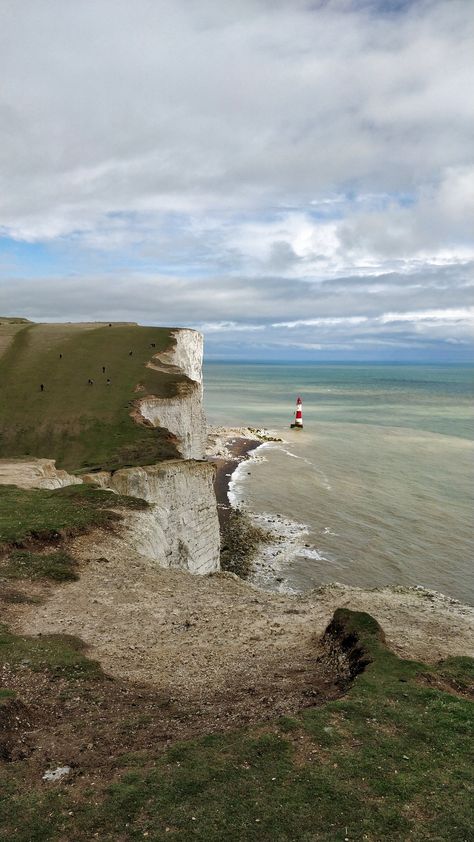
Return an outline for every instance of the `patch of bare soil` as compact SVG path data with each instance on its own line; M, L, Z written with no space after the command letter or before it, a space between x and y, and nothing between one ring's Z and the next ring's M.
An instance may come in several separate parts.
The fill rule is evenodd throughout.
M33 785L39 785L46 769L66 765L72 769L67 781L78 789L120 775L138 754L142 766L175 741L273 719L339 697L345 682L320 657L318 642L310 626L304 639L287 640L281 625L287 616L301 624L305 613L274 613L267 600L231 576L201 578L155 568L144 558L109 559L103 556L82 563L81 587L75 590L42 582L20 583L15 599L8 593L0 608L11 629L23 634L76 633L89 644L88 655L99 658L106 675L73 680L53 671L32 671L27 661L3 667L0 684L16 694L0 718L0 744L5 762L22 761L23 773ZM14 710L18 698L22 717Z
M313 652L314 639L322 634L337 607L369 611L384 629L388 644L400 656L433 662L451 655L474 655L474 609L434 592L413 588L363 590L336 584L323 587L299 597L264 593L227 572L204 577L157 567L152 560L130 552L124 558L121 537L99 531L74 539L71 552L80 562L80 580L59 586L44 584L27 588L31 596L41 595L44 605L14 604L5 606L12 629L23 634L67 633L83 638L106 672L114 676L147 683L164 691L174 698L211 694L227 687L231 681L255 683L270 671L284 672L290 667L302 669Z
M474 682L467 686L461 685L453 678L444 677L439 675L434 675L427 673L419 676L419 682L428 687L462 698L474 700Z
M27 666L3 671L2 681L18 696L11 704L16 707L0 728L1 759L8 762L23 761L24 774L38 783L46 769L64 765L71 767L73 780L90 784L91 780L112 779L115 768L119 775L130 762L128 755L140 754L144 762L176 741L263 721L281 714L293 713L306 706L318 704L341 695L342 689L318 662L316 647L303 671L291 667L286 675L266 673L256 684L232 681L222 690L177 699L151 686L109 677L72 681L47 672L31 672Z
M15 691L26 706L31 724L11 746L12 759L25 757L34 778L51 763L70 765L81 780L112 771L120 755L168 746L173 741L293 713L306 706L321 703L342 693L339 678L329 660L318 657L318 641L337 607L369 611L383 627L388 645L400 655L430 662L456 654L473 655L474 609L437 594L417 589L386 589L366 591L335 584L297 598L261 592L229 573L203 577L157 567L151 560L137 554L124 555L120 536L97 532L74 539L71 552L80 560L80 580L58 586L44 582L15 583L15 593L8 592L0 610L13 632L32 635L56 633L79 636L88 645L88 655L98 660L106 674L103 680L84 680L77 686L49 673L32 673L26 664L22 669L4 671L3 686Z

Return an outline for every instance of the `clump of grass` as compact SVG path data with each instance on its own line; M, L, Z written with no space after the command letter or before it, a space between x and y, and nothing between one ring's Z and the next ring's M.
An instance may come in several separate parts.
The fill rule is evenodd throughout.
M12 667L26 665L33 671L47 670L56 675L70 679L98 678L103 677L103 673L98 662L91 660L84 655L85 645L80 639L69 635L45 635L37 638L12 634L5 625L0 625L0 667L7 664Z
M222 528L220 561L222 570L234 573L244 579L248 578L251 571L253 561L257 555L261 544L270 541L270 536L267 531L254 524L246 513L235 509L230 510Z
M96 526L106 526L120 519L120 515L110 509L115 508L142 509L148 506L145 500L118 495L83 484L70 486L52 491L36 489L25 490L12 486L0 486L0 545L22 547L33 541L54 541L70 535L76 534Z
M4 688L0 688L0 706L4 700L7 700L15 697L15 692Z
M0 563L0 577L10 579L38 579L45 578L57 581L73 581L79 578L76 570L77 562L67 553L61 550L49 553L39 553L18 550L8 554L4 561Z

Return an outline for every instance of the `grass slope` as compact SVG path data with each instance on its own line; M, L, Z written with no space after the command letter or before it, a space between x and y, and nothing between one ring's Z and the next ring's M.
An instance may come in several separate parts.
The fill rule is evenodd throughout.
M103 839L108 840L195 840L201 842L251 842L340 842L357 840L403 842L467 842L472 839L472 797L473 793L472 736L474 661L457 657L433 667L398 658L385 647L378 625L369 615L340 610L334 615L341 643L355 650L369 664L344 697L321 707L308 709L300 715L232 733L214 734L174 746L162 755L150 750L119 755L107 780L98 773L91 786L82 781L80 768L67 783L44 786L36 769L36 783L29 787L23 760L5 764L0 774L0 835L18 842ZM67 641L30 641L5 633L0 642L0 663L21 664L26 651L35 671L51 662L50 670L68 668L72 678L79 677L83 665L76 670L74 653L64 652ZM100 676L96 677L94 697L100 707ZM52 765L67 762L67 758L52 755ZM74 696L80 702L80 681L75 681Z
M134 390L138 383L144 387L141 393L166 397L176 393L180 378L174 375L158 372L145 366L154 354L168 347L173 340L168 329L124 324L101 325L81 324L57 325L0 323L0 341L4 332L4 350L0 358L0 458L27 456L55 458L59 467L76 471L100 468L115 469L122 466L146 464L178 455L167 431L138 426L130 416L132 404L139 396ZM44 391L40 392L40 384L44 384Z
M76 571L77 563L69 554L59 549L51 552L34 552L23 550L18 550L8 553L5 558L0 558L0 580L37 579L48 579L56 581L73 581L79 578Z
M82 678L103 678L104 675L98 662L90 659L84 654L85 646L81 640L70 635L46 635L38 638L17 636L11 633L5 626L0 624L0 665L15 669L25 665L34 672L40 672L46 669L51 677L57 675L76 681Z
M83 484L53 490L32 489L27 491L14 486L0 486L0 552L11 547L24 547L33 542L46 542L82 532L96 526L104 526L121 518L109 508L128 508L143 509L149 505L143 500L115 494Z

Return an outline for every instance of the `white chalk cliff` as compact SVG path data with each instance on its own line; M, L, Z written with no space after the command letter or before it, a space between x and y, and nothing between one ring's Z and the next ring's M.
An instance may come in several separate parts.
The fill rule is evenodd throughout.
M178 384L177 396L167 398L145 396L137 400L135 410L149 424L169 430L176 437L176 447L184 459L163 461L157 465L117 470L106 482L106 486L119 493L146 499L152 507L149 512L136 513L130 517L124 535L130 546L142 554L155 559L162 566L189 570L194 573L205 574L219 569L220 539L216 500L213 486L214 466L205 460L206 424L202 403L203 395L202 378L203 336L195 331L186 329L173 330L174 344L165 351L154 356L147 366L158 370L185 376L188 380Z
M55 460L51 459L30 457L22 459L0 459L0 485L12 484L24 489L40 488L45 489L55 489L81 483L81 479L63 470L57 469L55 465Z
M150 466L121 469L106 477L101 473L101 484L121 494L144 499L150 504L149 510L127 513L121 534L123 542L131 549L155 561L160 566L185 570L199 574L206 574L219 569L219 557L220 539L215 495L213 486L214 466L209 462L193 460L169 460Z
M202 403L203 392L202 381L203 336L194 330L178 329L173 332L175 344L168 349L154 356L146 366L153 369L186 376L187 380L178 384L177 396L166 398L151 396L144 396L136 400L133 415L135 420L152 426L168 429L176 438L176 448L184 459L203 459L206 442L206 426Z
M203 336L195 331L179 328L173 332L174 344L163 353L155 355L148 365L159 370L187 377L178 387L178 394L168 399L149 396L137 399L133 416L138 422L137 413L148 424L167 429L175 436L182 459L166 460L155 465L121 469L114 472L102 471L78 477L56 469L53 459L0 460L0 483L12 483L24 488L54 488L84 482L118 493L145 499L151 507L142 511L125 512L119 539L129 549L142 554L161 566L185 570L199 574L206 574L219 569L220 539L216 500L213 485L215 466L205 460L206 425L202 404L202 372ZM105 552L107 540L99 542Z

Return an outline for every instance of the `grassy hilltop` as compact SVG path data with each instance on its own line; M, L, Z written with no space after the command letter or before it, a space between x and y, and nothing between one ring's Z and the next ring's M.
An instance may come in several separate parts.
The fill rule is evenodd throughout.
M100 324L34 324L21 319L0 318L0 458L29 456L55 458L59 467L72 471L146 464L178 455L168 431L137 425L130 416L133 401L145 394L167 397L176 393L180 378L173 374L158 372L145 366L152 356L174 342L169 329L124 323Z

